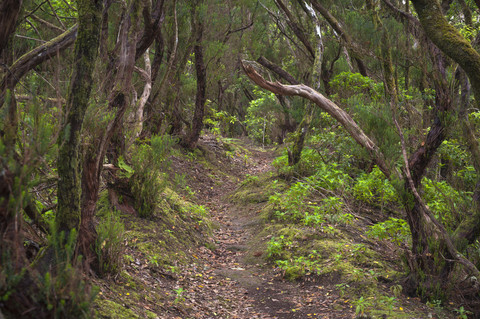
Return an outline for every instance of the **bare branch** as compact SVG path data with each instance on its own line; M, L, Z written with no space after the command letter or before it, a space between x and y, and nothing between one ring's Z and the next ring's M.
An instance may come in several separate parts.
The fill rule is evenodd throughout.
M55 31L63 33L64 31L64 29L60 28L49 22L40 18L36 15L35 14L31 14L30 17L34 20Z
M251 66L249 61L242 61L242 67L249 78L261 87L279 95L296 96L301 96L313 102L323 110L329 114L341 124L355 140L360 145L369 151L370 155L382 172L388 177L390 176L390 171L379 148L363 131L350 116L350 115L343 110L330 100L326 98L320 93L309 87L303 84L293 85L284 85L278 82L273 82L267 81Z
M257 62L270 70L274 72L281 77L291 84L296 85L300 84L300 82L298 81L290 74L277 65L274 64L263 56L261 56L257 61Z

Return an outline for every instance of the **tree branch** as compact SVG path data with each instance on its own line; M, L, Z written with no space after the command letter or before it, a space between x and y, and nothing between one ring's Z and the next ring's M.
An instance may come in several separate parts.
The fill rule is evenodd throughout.
M5 93L7 88L14 88L15 86L26 73L40 64L54 56L59 52L62 51L74 43L77 36L77 25L64 32L64 33L50 41L37 47L19 58L8 69L0 84L0 110L2 106L5 98Z
M329 99L325 98L322 94L303 84L293 85L284 85L278 82L273 82L267 81L250 65L248 61L242 61L242 66L244 71L251 80L261 87L279 95L296 96L301 96L313 102L323 110L329 114L341 124L354 139L357 143L369 151L370 155L382 172L388 177L390 176L390 170L385 162L384 157L377 145L371 140L348 114Z
M257 62L275 73L288 82L293 85L297 85L300 84L293 76L284 70L280 67L274 64L263 56L261 56L257 61Z

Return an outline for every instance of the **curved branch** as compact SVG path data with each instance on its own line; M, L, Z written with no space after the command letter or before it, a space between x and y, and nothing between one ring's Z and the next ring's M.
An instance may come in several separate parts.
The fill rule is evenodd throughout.
M388 177L390 176L390 171L379 148L363 131L350 116L348 113L343 110L330 100L326 98L321 94L313 89L303 84L293 85L284 85L278 82L273 82L267 81L246 61L242 61L242 67L247 76L259 86L276 94L291 96L300 96L313 102L339 122L355 140L360 145L369 151L371 158L383 173Z
M281 68L280 66L276 65L267 59L263 56L262 56L256 61L260 64L274 72L288 82L293 85L297 85L300 84L293 76L286 71Z
M42 63L56 55L58 52L62 51L74 43L77 36L78 25L75 25L64 33L50 41L39 46L17 59L7 71L0 84L0 109L2 106L4 101L6 89L8 88L12 89L26 73Z

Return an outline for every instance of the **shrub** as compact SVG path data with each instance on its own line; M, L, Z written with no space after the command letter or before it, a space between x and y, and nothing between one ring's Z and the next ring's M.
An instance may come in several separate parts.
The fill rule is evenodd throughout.
M411 235L409 227L406 221L402 219L390 218L384 222L378 223L370 227L367 233L369 237L374 237L382 240L385 239L389 239L398 245L404 243L410 239Z
M138 146L132 158L132 163L134 172L131 179L131 189L135 199L135 207L141 217L150 217L154 215L157 204L161 194L167 184L167 180L164 173L170 165L168 158L172 148L177 141L168 135L163 136L156 136L152 137L150 145L145 143Z
M462 207L468 207L471 202L470 194L456 190L445 181L434 181L424 177L422 184L424 192L423 197L426 203L435 215L436 218L450 229L455 229L463 216L454 213L458 211L463 211Z
M75 246L77 234L74 228L67 237L64 232L59 232L53 231L49 238L49 247L53 252L53 258L55 266L52 271L47 272L39 277L39 293L37 300L45 307L49 314L48 318L91 318L93 302L98 292L98 288L89 286L83 279L83 273L79 267L81 264L81 256L74 260Z
M113 212L112 212L105 217L97 227L97 233L98 235L95 246L95 250L97 254L99 263L99 269L102 274L116 274L120 272L123 264L123 256L125 249L124 243L125 235L125 229L124 225L118 216Z
M251 101L246 114L244 123L249 136L256 141L263 144L269 144L273 142L274 136L273 130L278 120L277 114L280 110L274 94L255 89L254 94L259 97L256 99Z
M372 171L373 172L363 174L357 179L355 184L353 187L353 194L355 198L370 204L380 204L382 207L389 204L398 202L398 196L395 189L388 179L382 173L376 165Z

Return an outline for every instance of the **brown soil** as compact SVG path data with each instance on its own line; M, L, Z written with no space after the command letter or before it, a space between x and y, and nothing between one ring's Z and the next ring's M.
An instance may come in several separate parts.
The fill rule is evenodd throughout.
M250 249L249 242L258 229L258 205L238 206L229 201L229 195L233 193L241 180L247 175L259 175L272 170L271 163L275 156L274 150L263 150L245 141L244 145L250 152L247 163L239 159L230 159L226 162L220 163L224 171L228 169L232 177L222 176L220 187L213 187L212 181L205 183L209 172L199 167L193 170L196 174L192 178L197 181L196 190L199 194L198 201L209 208L213 218L218 224L218 229L214 231L216 247L213 251L203 248L199 253L195 268L206 270L203 274L193 279L186 277L178 283L187 287L192 294L186 294L186 303L192 302L192 311L187 314L192 318L353 318L354 311L349 306L341 304L334 288L336 282L330 278L312 278L297 282L289 282L282 279L281 274L265 262L263 251L253 252L253 258L247 258L247 253ZM205 136L200 147L220 150L215 141Z
M243 156L225 157L225 147L212 136L203 136L198 146L207 160L207 165L181 157L172 159L172 174L185 174L188 180L187 184L196 194L195 202L208 207L212 220L218 225L213 232L212 244L191 249L188 253L192 263L178 267L173 273L147 263L148 257L135 249L135 240L129 242L127 253L135 259L124 269L131 277L130 282L120 277L97 282L105 299L114 300L142 317L157 318L304 318L355 318L355 310L350 303L340 297L336 285L342 282L334 273L327 276L306 276L302 280L291 282L284 280L279 270L266 261L264 248L252 246L252 240L262 229L262 221L258 215L262 204L234 204L229 197L247 176L262 174L272 170L271 163L276 155L274 150L264 150L245 141L241 143L248 153L248 157ZM400 297L402 306L422 311L425 315L418 318L443 318L417 300ZM153 242L162 238L160 234L151 234ZM141 225L144 221L136 217L133 222ZM388 293L388 283L384 289ZM138 296L134 300L133 291ZM121 286L120 291L114 285ZM393 258L385 253L386 258ZM385 315L378 318L389 318Z

